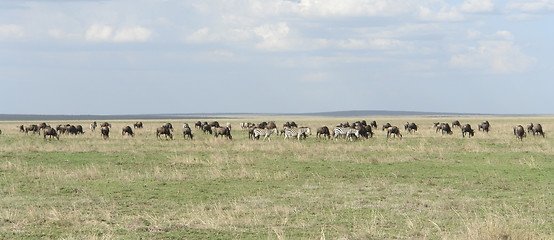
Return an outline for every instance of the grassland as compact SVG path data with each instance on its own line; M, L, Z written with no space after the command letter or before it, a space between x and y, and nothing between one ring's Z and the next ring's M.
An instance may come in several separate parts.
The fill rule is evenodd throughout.
M476 132L475 137L462 139L460 131L456 128L453 135L437 135L432 128L432 121L451 122L455 118L373 118L380 124L386 121L401 127L407 121L419 123L420 130L412 135L403 132L404 139L387 139L384 132L377 130L373 139L353 142L320 140L313 135L301 142L274 137L271 142L253 141L238 126L241 121L263 121L259 119L219 120L233 123L233 140L217 139L193 129L195 140L183 140L180 130L182 123L194 120L170 120L176 127L175 140L157 140L153 130L165 121L144 121L145 128L137 130L134 138L121 135L121 128L135 121L110 121L113 126L109 141L102 140L100 133L87 131L83 136L61 136L60 141L44 141L42 137L20 134L16 126L30 122L0 122L0 218L0 238L29 239L48 238L61 239L197 239L397 239L554 239L554 137L554 118L501 118L497 117L457 118L461 123L471 123L475 129L481 120L489 119L493 130L488 134ZM542 123L547 138L529 136L520 142L512 135L512 126L529 122ZM298 118L294 119L275 119L280 127L284 121L293 121L313 128L356 119L324 118ZM72 121L68 123L88 125L88 121ZM53 121L47 123L54 125L68 122Z

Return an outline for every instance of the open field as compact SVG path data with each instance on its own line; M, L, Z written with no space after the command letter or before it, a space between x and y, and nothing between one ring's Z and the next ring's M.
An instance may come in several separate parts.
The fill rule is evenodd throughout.
M428 239L554 239L554 137L554 118L541 117L525 118L480 117L450 118L310 118L217 120L221 123L232 122L234 140L218 139L194 129L195 140L183 140L181 129L183 122L193 125L196 120L173 120L175 140L157 140L154 132L165 120L146 120L144 129L138 129L134 138L121 135L122 126L131 125L136 121L109 121L113 125L109 140L102 140L98 131L92 133L88 128L89 121L52 121L47 123L53 126L67 123L84 125L86 133L80 136L61 136L60 141L46 141L41 137L20 133L16 125L41 122L0 122L0 232L0 238L133 239L201 238L206 239L389 239L393 238ZM313 133L306 141L288 140L273 136L271 142L248 140L247 131L240 131L239 122L275 120L279 128L284 122L293 120L300 125L316 128L322 125L334 126L337 122L361 120L377 120L379 126L388 121L402 128L403 139L387 139L384 131L377 129L373 138L356 142L318 140ZM462 139L460 130L456 128L453 135L437 135L432 127L433 121L450 122L454 120L471 124L476 131L475 137ZM517 124L525 126L530 122L542 123L547 138L528 136L521 143L513 136L512 127ZM416 122L420 129L413 135L403 132L405 121ZM477 124L483 120L490 120L492 130L488 134L477 131Z

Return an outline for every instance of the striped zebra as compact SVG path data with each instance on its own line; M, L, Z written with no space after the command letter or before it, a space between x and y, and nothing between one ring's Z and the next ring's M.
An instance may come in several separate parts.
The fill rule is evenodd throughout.
M260 136L264 136L264 140L263 138L264 142L267 137L268 141L272 141L270 139L270 135L274 133L277 133L277 129L276 128L272 129L268 129L257 128L253 129L254 137L254 139L259 139Z
M94 122L90 124L90 128L92 132L94 132L97 126L97 122L95 120Z
M334 137L336 141L340 135L341 136L344 135L346 140L350 137L351 142L353 140L352 137L352 136L356 136L358 138L360 137L359 130L353 128L337 127L334 130Z
M285 135L284 139L286 140L287 138L296 137L299 139L297 140L301 140L301 138L304 134L304 136L311 135L311 131L310 128L306 127L301 127L297 129L289 128L285 128Z

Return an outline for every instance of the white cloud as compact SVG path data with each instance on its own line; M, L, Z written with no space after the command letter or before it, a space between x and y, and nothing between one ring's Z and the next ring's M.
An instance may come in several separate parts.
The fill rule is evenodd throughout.
M419 8L417 12L417 16L422 20L431 21L459 21L464 19L464 17L459 11L457 8L446 6L441 7L438 11L433 11L432 9L425 6L419 6Z
M466 0L460 7L462 11L467 12L473 13L490 12L494 10L494 5L491 0Z
M149 30L145 28L138 26L135 27L120 29L117 31L113 39L114 42L144 42L149 40L152 34L153 33Z
M554 11L554 0L517 0L511 2L507 4L506 8L524 12L533 13L549 12Z
M476 47L468 47L465 53L452 56L450 62L450 66L456 68L477 70L497 74L523 73L527 71L530 67L536 63L536 59L532 58L521 52L520 48L511 41L480 41Z
M113 33L112 27L104 25L94 24L88 28L88 29L85 34L85 39L89 41L110 41L112 38L112 31Z
M152 34L150 30L139 26L119 29L113 33L114 31L112 27L107 25L93 24L88 29L85 34L85 39L89 41L119 42L144 42L149 40ZM55 36L61 32L55 30L49 34Z
M512 41L514 40L514 36L511 33L511 32L504 30L499 30L501 31L497 31L495 35L508 41Z
M21 26L13 24L3 24L5 25L0 25L0 39L17 38L22 38L24 35L24 28Z
M291 47L291 42L287 38L290 32L290 29L286 23L282 22L277 24L265 24L255 28L253 31L256 35L262 39L262 41L256 45L259 49L268 50L280 50L287 49Z

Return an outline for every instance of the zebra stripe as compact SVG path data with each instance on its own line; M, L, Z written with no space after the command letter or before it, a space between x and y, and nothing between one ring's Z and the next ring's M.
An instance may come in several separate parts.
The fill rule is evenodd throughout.
M310 135L311 135L311 131L310 128L304 127L300 127L302 128L295 129L289 128L285 128L285 135L284 139L286 140L287 138L296 137L297 137L300 141L303 134Z
M265 129L257 128L253 130L255 139L259 139L259 137L263 135L264 137L263 141L264 140L267 138L269 142L270 140L270 135L274 133L277 133L277 129L276 128L272 129Z
M342 135L346 135L345 136L346 141L349 137L352 142L352 135L356 136L358 138L360 137L359 130L353 128L337 127L334 130L334 137L336 141L338 137Z

